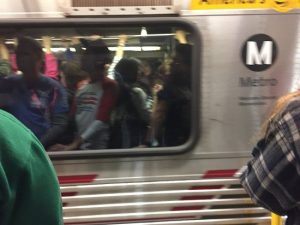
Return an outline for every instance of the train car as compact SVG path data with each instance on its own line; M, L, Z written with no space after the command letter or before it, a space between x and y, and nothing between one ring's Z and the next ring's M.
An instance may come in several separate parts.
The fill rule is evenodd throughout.
M63 61L74 60L84 48L78 44L78 39L84 38L90 40L103 39L117 62L121 57L133 57L150 62L156 72L161 70L162 76L166 74L178 43L188 43L192 45L192 51L189 56L191 73L189 89L190 93L187 117L190 121L189 136L182 144L176 146L164 144L162 138L150 147L143 145L127 148L91 149L52 151L47 151L57 172L61 186L65 224L136 224L150 225L183 224L270 224L271 219L269 211L253 204L239 183L240 170L247 163L264 119L278 97L299 88L299 70L300 44L299 39L300 23L299 4L294 1L249 1L214 0L186 1L156 0L134 1L103 0L37 1L22 1L4 0L0 10L0 37L9 54L13 72L18 73L18 68L14 68L13 53L16 43L16 38L21 35L31 36L40 42L57 60L49 74L60 76L59 66ZM126 37L126 42L119 45L122 38Z

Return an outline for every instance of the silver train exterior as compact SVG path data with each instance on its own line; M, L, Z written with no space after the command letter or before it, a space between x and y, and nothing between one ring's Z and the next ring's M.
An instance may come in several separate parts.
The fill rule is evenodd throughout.
M272 10L237 10L197 11L183 10L178 17L157 17L137 18L127 18L67 19L73 23L109 24L117 22L121 24L144 23L159 21L159 23L189 24L194 29L196 41L193 56L193 89L194 93L193 116L193 132L190 142L181 147L162 149L125 149L114 152L107 150L86 156L90 152L74 152L50 153L60 181L64 205L64 219L66 224L139 224L147 225L180 224L270 224L269 212L253 204L240 185L238 177L241 169L249 160L251 151L261 124L277 98L286 93L297 89L299 82L299 70L300 44L299 40L300 18L299 11L295 10L288 13L279 13ZM273 48L272 57L258 48L252 61L257 64L269 64L268 68L262 71L247 67L243 61L243 52L248 45L249 39L258 34L263 34L271 38ZM25 19L25 23L32 22L32 19ZM55 23L57 19L49 19L51 23Z

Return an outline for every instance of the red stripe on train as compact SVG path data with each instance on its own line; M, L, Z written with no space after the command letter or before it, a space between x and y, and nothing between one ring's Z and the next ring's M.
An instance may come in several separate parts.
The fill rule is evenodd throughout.
M63 176L58 176L59 183L62 184L67 184L84 183L90 183L94 181L96 179L97 175L93 174L91 175L79 175Z
M76 175L62 176L58 176L59 183L60 185L67 184L82 184L91 183L96 180L97 175L91 174L93 175ZM63 191L62 196L75 196L79 193L75 192L64 192ZM68 205L68 203L64 202L63 201L63 205L64 207Z
M74 176L59 176L58 178L60 184L64 184L85 183L91 183L96 179L97 175L76 175ZM228 170L209 170L201 177L205 179L224 178L229 178L234 176L238 170L236 169L232 169ZM93 224L101 222L102 223L125 222L134 221L138 222L139 221L153 221L157 220L178 219L193 219L196 217L190 216L184 217L168 217L164 218L140 219L131 219L125 220L109 221L89 222L69 223L65 223L66 225L77 224ZM197 210L202 209L205 207L204 206L198 205L192 206L173 207L171 211L190 210ZM193 186L188 189L190 190L194 190L217 189L221 189L224 185L214 185L210 186ZM182 196L179 200L188 200L211 199L215 196L208 195L206 196L199 196ZM71 193L72 196L76 193Z
M206 178L210 179L215 178L228 178L233 177L238 170L236 169L232 169L230 170L209 170L204 174L202 178Z
M205 174L201 177L205 179L224 178L228 178L233 177L238 170L234 169L230 169L232 170L210 170L205 173ZM191 206L184 206L174 207L170 210L174 211L193 210L199 210L204 208L204 206L198 205L195 205ZM179 199L182 200L204 200L211 199L215 196L210 195L204 196L194 195L192 196L184 196ZM201 190L216 189L220 189L224 187L223 185L212 185L210 186L193 186L188 189L191 190Z

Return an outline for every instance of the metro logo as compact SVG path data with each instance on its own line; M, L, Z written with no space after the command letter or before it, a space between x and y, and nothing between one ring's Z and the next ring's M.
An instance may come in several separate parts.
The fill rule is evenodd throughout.
M277 53L277 47L275 42L270 36L263 34L258 34L251 37L247 40L243 46L242 53L242 59L245 66L249 69L256 72L263 71L267 69L273 64L276 59Z
M256 64L260 65L265 64L271 65L272 63L272 50L273 42L269 41L264 41L260 51L259 50L256 42L250 41L248 42L247 43L247 49L246 64L248 65L252 65Z

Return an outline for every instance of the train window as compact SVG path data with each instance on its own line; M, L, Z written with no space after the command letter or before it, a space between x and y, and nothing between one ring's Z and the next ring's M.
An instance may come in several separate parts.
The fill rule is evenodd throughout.
M187 150L192 144L196 135L197 116L192 113L197 106L196 99L197 71L196 67L199 63L199 51L193 51L199 44L199 37L192 25L184 21L163 19L163 22L155 22L149 19L138 23L134 21L112 21L69 19L65 21L46 21L40 22L24 21L0 24L0 108L9 112L15 116L36 135L52 157L71 157L103 155L115 155L175 153Z

